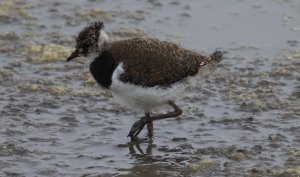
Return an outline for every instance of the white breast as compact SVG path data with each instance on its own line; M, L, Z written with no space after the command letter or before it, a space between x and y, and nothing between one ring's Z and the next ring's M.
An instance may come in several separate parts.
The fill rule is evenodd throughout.
M124 106L134 109L146 111L150 112L154 108L166 103L171 100L176 100L180 98L187 87L190 87L193 79L189 77L177 83L172 84L170 87L166 88L156 87L152 87L148 88L135 85L129 83L125 83L119 80L119 76L124 72L121 62L118 66L114 72L112 78L112 83L110 87L114 98L116 101Z

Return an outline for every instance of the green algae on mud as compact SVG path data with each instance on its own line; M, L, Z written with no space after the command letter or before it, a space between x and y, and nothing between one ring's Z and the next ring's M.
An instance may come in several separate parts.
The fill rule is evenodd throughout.
M24 53L30 62L35 63L54 62L58 61L59 60L64 61L64 59L68 57L72 50L70 47L68 47L56 44L49 44L41 45L33 44L29 44L25 46L24 47Z
M25 2L27 1L19 0L2 0L4 1L0 2L0 22L9 22L14 21L18 19L24 19L31 20L36 19L35 17L30 14L29 10L32 8L34 8L29 4Z

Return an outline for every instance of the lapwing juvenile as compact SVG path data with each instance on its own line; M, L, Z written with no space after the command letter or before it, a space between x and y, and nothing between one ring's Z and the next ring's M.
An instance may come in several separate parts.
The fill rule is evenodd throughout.
M192 80L196 77L203 66L219 62L222 58L222 52L217 51L208 56L204 56L196 52L182 48L176 44L152 38L135 38L123 40L110 41L107 35L102 30L104 26L101 21L97 21L91 23L82 29L77 36L75 50L67 59L67 62L77 57L85 57L90 59L90 72L99 85L111 91L114 98L120 103L132 108L144 111L145 115L141 119L134 123L128 135L134 140L146 124L149 138L153 136L153 121L169 118L177 117L182 114L182 110L173 102L178 99L185 89L192 84ZM160 115L151 115L152 109L163 105L170 105L175 111Z

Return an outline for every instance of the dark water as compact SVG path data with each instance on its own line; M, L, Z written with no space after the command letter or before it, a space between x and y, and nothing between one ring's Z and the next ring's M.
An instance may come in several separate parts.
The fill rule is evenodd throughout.
M239 0L217 1L191 1L169 0L163 2L154 0L142 1L113 1L105 0L73 1L1 0L0 5L0 171L0 176L142 176L266 176L300 176L300 48L300 2L296 0L253 1ZM132 124L143 113L135 113L114 103L109 92L100 89L93 80L82 60L66 64L65 59L74 47L74 36L88 21L101 20L105 22L105 30L114 40L139 36L151 36L180 43L184 47L208 54L219 48L227 52L225 59L217 65L214 73L204 73L197 83L197 87L190 92L178 103L185 112L181 118L154 122L155 134L153 140L132 143L126 136ZM142 131L141 138L145 137L147 131Z

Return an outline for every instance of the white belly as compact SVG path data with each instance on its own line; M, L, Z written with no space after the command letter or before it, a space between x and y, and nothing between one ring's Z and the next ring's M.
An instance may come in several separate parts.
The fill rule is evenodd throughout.
M189 77L177 83L172 84L171 86L166 88L154 87L150 87L150 88L138 86L129 83L125 83L119 80L119 77L124 71L120 63L113 74L112 79L112 83L110 87L114 98L117 102L125 106L133 109L146 111L150 112L154 108L166 103L171 100L173 101L178 99L182 97L183 93L187 88L191 86L193 78Z

